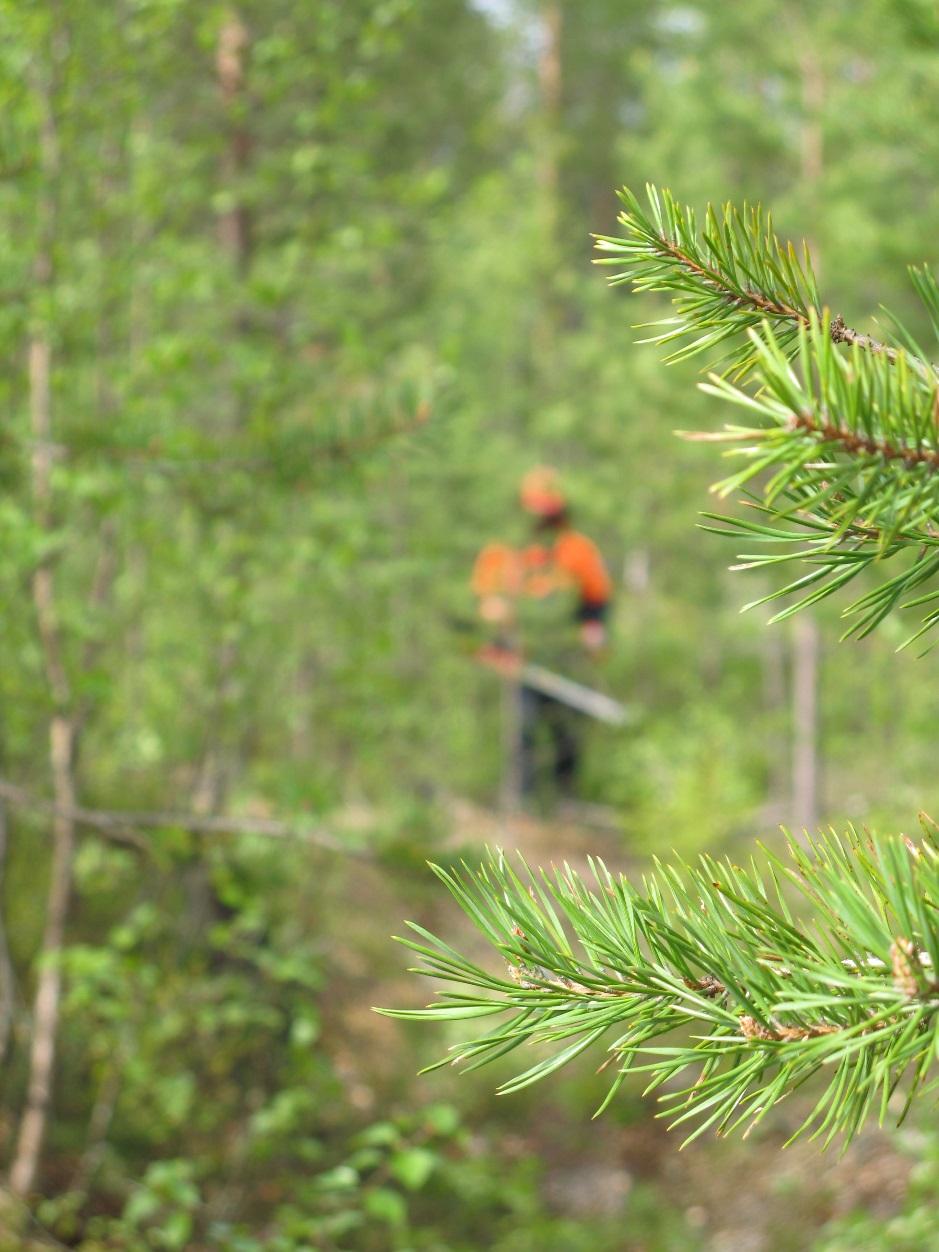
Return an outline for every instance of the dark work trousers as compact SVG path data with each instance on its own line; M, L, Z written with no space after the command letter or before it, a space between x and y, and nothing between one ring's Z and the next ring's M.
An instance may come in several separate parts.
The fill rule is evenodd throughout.
M572 793L580 758L577 714L565 705L545 694L522 685L519 690L520 712L520 747L521 751L520 774L522 796L532 796L543 779L550 778L556 791L566 797Z

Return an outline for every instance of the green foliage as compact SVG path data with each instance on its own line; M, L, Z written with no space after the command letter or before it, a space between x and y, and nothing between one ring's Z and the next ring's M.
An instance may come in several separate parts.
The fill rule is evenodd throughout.
M908 598L939 571L934 525L939 508L937 492L936 373L912 335L897 321L893 347L847 328L840 316L830 322L820 303L806 245L802 265L792 245L783 248L758 210L725 205L720 218L709 205L703 234L698 237L693 211L650 186L648 214L629 190L623 190L625 238L598 237L598 248L616 254L602 261L624 266L610 281L631 282L635 290L672 292L677 315L655 342L688 339L670 360L706 353L734 340L729 363L737 381L714 375L702 390L760 415L761 426L727 426L722 434L695 434L687 437L735 444L729 454L746 457L747 465L714 488L724 497L764 474L756 507L766 521L720 518L719 533L744 536L770 547L770 553L742 557L740 568L766 568L794 561L811 569L753 604L798 595L772 620L781 620L819 601L893 557L917 552L901 571L847 605L843 615L853 618L843 637L865 637L897 606L930 606L921 627L901 647L918 639L939 621L934 590ZM927 268L910 272L934 331L939 327L939 288ZM847 355L836 345L851 344Z
M754 603L764 603L798 593L772 620L781 620L818 601L893 557L917 553L901 572L846 606L842 615L853 618L843 637L865 637L898 605L909 607L932 603L938 592L905 599L939 570L933 521L939 512L934 388L901 352L893 362L884 355L870 355L855 345L848 357L838 353L827 330L814 317L808 330L800 331L798 369L788 363L768 328L753 338L760 389L755 396L716 378L705 390L757 413L765 420L760 427L728 427L723 434L704 437L743 445L730 453L744 456L749 463L715 488L724 497L768 470L774 471L761 485L763 522L710 516L725 525L718 533L742 534L771 548L768 554L741 557L742 568L764 568L797 561L811 566L811 571ZM931 608L922 627L902 647L923 635L939 618Z
M514 535L516 478L536 459L559 465L583 528L597 539L620 583L601 684L644 709L642 734L599 735L588 744L584 796L607 806L609 858L675 846L686 856L773 821L783 801L787 705L770 680L786 640L737 615L739 589L709 568L707 537L688 535L688 511L708 478L698 450L669 440L670 427L703 428L709 401L691 388L691 360L666 371L629 348L629 333L588 264L589 229L615 236L615 180L667 175L694 200L771 201L782 236L809 235L844 306L867 314L883 300L911 331L890 342L928 360L929 311L899 279L909 260L935 259L935 15L895 0L786 11L773 4L561 3L561 98L546 108L539 71L549 5L528 0L355 0L97 3L0 1L0 337L7 366L0 378L0 773L36 802L6 807L2 902L16 996L2 1079L6 1165L22 1108L50 846L49 699L29 584L40 559L52 557L65 661L82 730L74 782L82 806L267 817L356 854L348 861L305 844L159 827L79 830L51 1118L35 1197L0 1211L0 1245L21 1252L59 1241L87 1252L144 1252L174 1240L201 1252L397 1251L685 1249L709 1244L689 1156L663 1167L637 1095L581 1134L585 1081L490 1101L487 1080L438 1079L462 1116L423 1109L410 1077L434 1043L364 1013L398 969L385 941L388 919L407 909L436 926L422 858L482 838L500 782L499 687L467 662L446 622L468 611L467 572L482 541ZM936 685L888 663L875 636L824 661L827 811L861 813L889 829L919 803L935 811ZM52 348L53 525L38 526L31 493L30 339L40 333ZM766 235L719 213L692 254L757 266L768 293L787 281L788 248L761 257ZM816 53L825 81L822 182L810 191L801 178L804 52ZM244 24L243 91L234 101L219 88L219 36L235 18ZM640 1141L629 1197L603 1180L633 1132ZM675 286L691 311L716 313L713 291ZM783 353L793 350L787 321L774 318ZM653 291L641 297L641 320L657 317ZM718 331L690 327L671 349ZM791 307L817 304L800 280ZM42 138L50 121L57 141L51 163Z
M805 849L790 841L791 867L770 856L749 870L704 856L697 868L675 863L659 867L638 889L597 862L591 887L569 868L535 876L523 862L519 875L500 854L477 871L435 872L507 965L507 977L494 976L412 922L419 939L402 941L423 958L419 972L459 985L427 1009L394 1011L398 1017L448 1021L507 1015L506 1023L451 1049L449 1060L476 1068L525 1044L550 1045L551 1053L501 1086L507 1094L546 1077L612 1032L607 1048L615 1076L603 1109L631 1070L649 1075L647 1092L668 1085L661 1099L673 1126L696 1120L693 1138L712 1125L722 1132L757 1124L778 1102L828 1067L830 1082L796 1134L810 1129L827 1144L840 1133L850 1140L873 1108L882 1122L902 1077L911 1077L901 1119L926 1077L937 1050L939 934L933 907L939 891L939 851L930 841L917 846L852 834L815 840ZM807 925L786 886L814 909L814 922ZM682 1027L693 1032L686 1042L671 1044L666 1038Z
M670 291L677 315L659 324L666 328L650 340L663 345L686 339L668 358L672 362L721 347L729 359L728 368L743 375L755 364L754 352L744 333L768 321L775 328L778 342L793 350L799 327L807 324L810 310L819 308L819 298L807 246L800 259L792 244L782 245L772 230L772 219L757 207L724 205L720 213L708 205L703 229L699 234L693 209L681 206L669 191L648 186L649 211L627 187L618 192L624 208L618 219L626 232L625 237L596 236L598 251L611 254L598 259L596 263L618 267L610 279L612 285L630 283L635 291ZM733 349L723 347L730 340L738 341Z

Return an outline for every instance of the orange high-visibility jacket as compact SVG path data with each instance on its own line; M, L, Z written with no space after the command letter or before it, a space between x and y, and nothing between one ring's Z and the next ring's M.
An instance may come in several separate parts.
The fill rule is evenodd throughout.
M612 584L603 560L595 544L582 533L572 530L563 530L551 547L533 546L520 551L501 543L491 543L485 546L477 557L472 574L472 589L478 597L495 596L543 596L557 590L573 589L578 599L578 616L582 617L601 612L611 598Z

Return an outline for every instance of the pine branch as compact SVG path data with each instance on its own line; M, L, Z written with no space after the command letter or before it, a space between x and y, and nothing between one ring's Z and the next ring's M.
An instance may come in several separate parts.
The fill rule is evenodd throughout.
M826 415L813 413L793 413L790 417L790 425L793 430L806 432L813 440L823 445L831 444L838 445L849 454L872 458L875 463L885 461L900 460L909 468L926 465L933 472L939 465L939 453L935 448L913 447L900 447L885 440L868 437L846 428L838 422L830 420Z
M752 354L744 333L768 320L783 343L790 342L800 326L808 323L809 310L821 307L808 251L804 245L801 261L792 243L784 244L773 234L771 217L758 206L744 206L742 211L727 203L718 213L711 205L706 208L704 230L699 233L694 210L681 206L667 190L647 186L648 211L626 187L618 193L624 208L617 219L624 228L624 236L595 236L598 251L611 254L597 259L595 263L618 267L610 279L611 286L629 282L635 291L663 291L672 293L677 316L652 324L666 328L647 341L665 344L685 340L668 358L671 362L720 347L730 372L745 374L752 365Z
M931 592L912 599L906 599L917 587L938 573L939 538L902 530L892 544L884 547L880 531L854 524L847 528L841 545L832 548L831 526L807 510L780 521L774 511L751 501L754 510L768 519L765 523L708 512L703 515L716 525L701 528L738 539L742 536L773 550L741 553L734 570L745 570L798 563L809 565L809 572L744 606L744 611L787 597L798 597L770 618L770 624L783 621L846 586L867 569L879 569L894 558L907 556L915 544L919 553L890 578L861 595L842 610L842 616L850 621L841 639L865 637L895 608L921 606L939 598L939 593ZM899 650L909 646L939 621L939 612L929 611L918 630L901 644Z
M728 443L728 454L746 459L744 467L714 487L722 497L758 479L765 523L705 515L720 522L719 533L754 537L770 551L742 555L736 569L800 562L810 569L758 602L796 596L773 620L777 621L823 599L894 557L909 557L901 571L847 605L845 637L868 635L894 608L928 606L919 628L900 646L904 648L939 623L938 593L919 591L939 570L936 548L939 525L939 377L924 350L895 318L893 345L847 327L840 314L829 320L821 308L806 248L802 266L792 245L779 242L759 208L724 206L720 216L709 206L704 231L698 234L693 211L650 186L648 212L629 191L623 190L625 238L599 238L597 246L613 255L602 262L621 266L612 282L631 282L635 289L672 291L678 314L656 341L685 340L669 360L730 344L729 371L735 378L715 374L702 389L759 415L762 425L729 426L719 434L689 434L686 438ZM929 270L911 269L911 280L939 337L939 287Z
M899 354L898 350L873 338L869 335L860 333L846 326L843 317L839 314L832 319L829 325L829 332L832 342L859 346L867 351L885 355L889 361L895 362Z
M550 1075L606 1037L604 1068L613 1065L615 1076L600 1111L606 1107L630 1071L646 1075L646 1092L662 1088L663 1115L674 1125L696 1122L690 1140L712 1125L722 1132L756 1125L774 1105L815 1076L828 1074L828 1083L795 1134L811 1130L828 1144L839 1133L849 1140L873 1110L882 1123L905 1076L907 1093L899 1118L924 1084L939 1042L939 855L932 841L873 840L853 833L819 838L806 849L790 841L788 864L764 851L764 864L746 869L705 856L697 867L659 864L640 889L595 861L590 885L569 868L533 874L522 861L517 873L501 854L491 855L479 870L434 871L505 963L505 975L491 973L414 923L416 938L401 940L422 959L417 971L447 985L425 1009L386 1011L399 1018L447 1021L499 1017L498 1025L454 1045L444 1060L474 1069L525 1045L536 1045L540 1057L499 1089L508 1094ZM798 898L815 913L810 926L798 914Z
M724 497L760 476L762 511L771 520L763 525L748 519L719 518L722 534L745 534L777 549L779 544L793 545L791 551L741 555L737 569L799 561L809 564L810 571L756 603L798 593L802 597L778 614L777 621L828 596L871 568L882 569L886 561L912 551L916 554L899 573L848 605L843 614L852 621L844 636L864 636L939 570L939 431L936 424L936 390L899 350L891 361L885 354L870 354L855 344L848 355L833 351L828 333L812 314L808 330L799 330L797 362L789 361L768 327L751 334L760 389L756 397L715 375L702 389L761 416L764 426L728 426L721 434L690 434L686 438L729 443L728 455L745 458L746 466L713 488ZM905 646L939 620L932 611ZM929 595L907 602L921 606L935 598Z
M699 233L694 210L677 202L669 190L647 185L648 210L631 191L624 187L618 194L624 207L617 220L625 228L622 236L595 235L597 251L610 254L596 259L594 263L618 267L609 284L631 283L635 292L672 292L677 316L651 324L666 328L645 342L665 344L685 340L666 360L675 361L720 348L727 371L739 377L747 374L756 362L745 334L767 322L783 350L794 350L799 329L808 327L811 313L821 316L822 307L807 245L781 241L772 230L772 217L758 206L724 204L720 210L706 206L704 229ZM840 313L831 320L829 330L832 341L861 347L894 362L899 349L847 326ZM910 271L921 297L931 278L927 271ZM934 369L918 362L926 374ZM912 353L926 362L926 353ZM935 305L939 322L939 292Z

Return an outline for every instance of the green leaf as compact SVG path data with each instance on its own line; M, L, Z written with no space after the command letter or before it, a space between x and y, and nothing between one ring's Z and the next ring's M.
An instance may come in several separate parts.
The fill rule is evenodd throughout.
M427 1182L437 1166L438 1160L436 1154L428 1149L419 1147L407 1147L395 1153L390 1159L389 1168L393 1176L406 1188L413 1191L420 1190Z
M393 1228L398 1229L406 1225L408 1216L407 1204L401 1193L389 1188L380 1187L366 1191L363 1201L363 1207L369 1216Z

